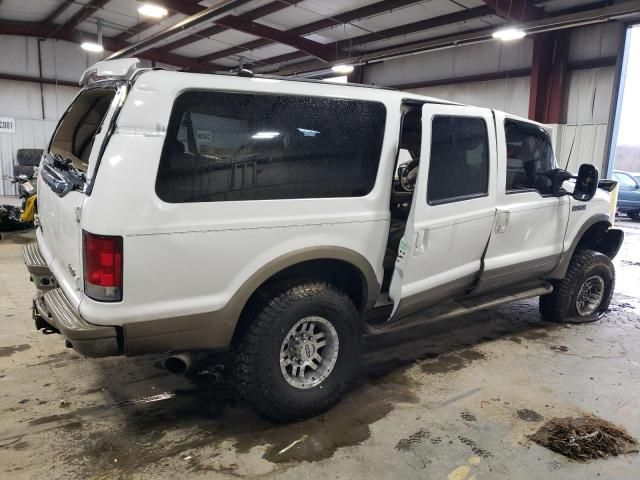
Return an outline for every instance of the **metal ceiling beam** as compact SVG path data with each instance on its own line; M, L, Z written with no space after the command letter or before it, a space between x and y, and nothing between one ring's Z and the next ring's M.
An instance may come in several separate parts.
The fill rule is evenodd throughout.
M190 28L194 27L208 21L214 20L218 16L225 14L247 3L252 0L224 0L216 4L197 13L187 17L174 25L157 33L151 35L143 40L120 49L109 56L108 59L119 58L136 55L149 49L154 45L161 41Z
M56 27L53 31L55 32L75 29L78 25L91 16L98 10L110 1L108 0L92 0L86 4L77 12L64 22Z
M634 0L615 4L582 12L551 16L519 25L528 34L534 34L571 28L617 20L631 21L640 18L640 1ZM495 27L477 30L420 41L364 53L356 57L350 58L345 57L337 59L334 64L348 62L358 64L381 61L431 51L490 41ZM325 69L326 65L316 61L311 61L287 66L275 72L280 75L291 75Z
M215 20L217 24L225 26L234 30L253 35L295 48L300 51L304 52L317 58L323 61L333 61L337 56L337 50L317 42L298 36L252 21L248 21L233 15L229 15Z
M415 22L351 38L329 44L334 50L337 49L343 54L343 50L348 49L353 46L410 34L479 18L492 14L492 10L486 6L481 6ZM298 51L261 60L261 63L272 64L276 64L307 57L303 52Z
M287 30L286 33L299 36L308 34L323 30L350 22L359 19L366 18L418 3L421 0L384 0L366 6L329 17L307 24ZM259 39L233 47L215 52L199 57L198 61L205 62L221 58L273 44L271 40Z
M228 30L227 27L220 25L214 25L187 36L179 39L173 42L163 45L163 50L168 51L173 50L208 37ZM237 16L247 20L254 20L294 5L301 2L299 1L283 2L278 0L246 12Z
M25 36L43 38L54 38L79 44L87 40L96 40L96 35L75 29L66 29L53 32L49 26L40 23L30 22L14 22L0 21L0 34ZM184 68L195 71L206 71L225 70L229 67L213 64L204 64L192 58L166 52L154 50L144 52L138 55L139 57ZM124 48L127 44L108 37L103 37L103 45L106 50L113 51Z
M517 22L524 22L536 20L544 17L545 13L544 9L534 5L528 0L481 0L485 3L500 17Z
M42 22L46 24L53 23L53 21L71 6L72 2L71 0L65 0L46 17Z

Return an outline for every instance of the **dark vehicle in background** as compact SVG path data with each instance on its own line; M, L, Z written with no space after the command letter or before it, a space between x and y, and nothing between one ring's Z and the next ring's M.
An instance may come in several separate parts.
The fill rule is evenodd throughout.
M619 185L619 191L617 205L618 212L628 215L633 221L640 221L640 181L628 172L616 170L613 174L613 179L617 181Z

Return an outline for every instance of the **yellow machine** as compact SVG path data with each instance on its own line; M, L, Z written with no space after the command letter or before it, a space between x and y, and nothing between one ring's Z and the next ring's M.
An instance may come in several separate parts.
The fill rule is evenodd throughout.
M23 222L33 222L35 217L36 209L36 205L37 195L34 195L26 199L25 205L22 214L21 212L20 220Z

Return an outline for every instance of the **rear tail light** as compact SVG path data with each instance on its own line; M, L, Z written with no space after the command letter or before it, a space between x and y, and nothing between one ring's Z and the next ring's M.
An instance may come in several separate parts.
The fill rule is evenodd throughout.
M85 294L90 298L101 301L122 301L122 280L123 246L122 237L98 235L83 231L84 273L84 284Z

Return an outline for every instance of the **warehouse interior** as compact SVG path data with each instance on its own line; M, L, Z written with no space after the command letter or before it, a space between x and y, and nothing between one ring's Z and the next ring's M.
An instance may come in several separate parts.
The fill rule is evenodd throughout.
M235 398L221 371L212 366L185 378L167 373L161 355L88 359L34 329L31 314L34 287L23 264L22 247L35 241L34 231L3 233L0 242L0 317L5 328L0 334L0 476L7 478L249 478L445 478L450 480L553 478L637 478L640 462L637 445L604 458L575 460L541 446L531 438L547 420L591 415L609 421L640 439L640 282L640 224L629 211L613 217L626 238L615 260L617 286L608 312L597 323L555 324L540 320L537 297L410 329L382 338L364 339L364 365L355 384L336 407L314 418L279 425L261 419ZM20 205L16 168L19 149L46 149L59 121L82 87L79 82L84 71L99 61L136 57L148 68L209 74L268 75L390 88L451 102L489 108L544 124L551 138L558 167L576 173L582 164L594 165L604 180L623 170L636 185L640 211L640 140L636 139L640 70L640 0L211 0L0 0L0 204ZM517 38L501 37L495 32L515 32Z

